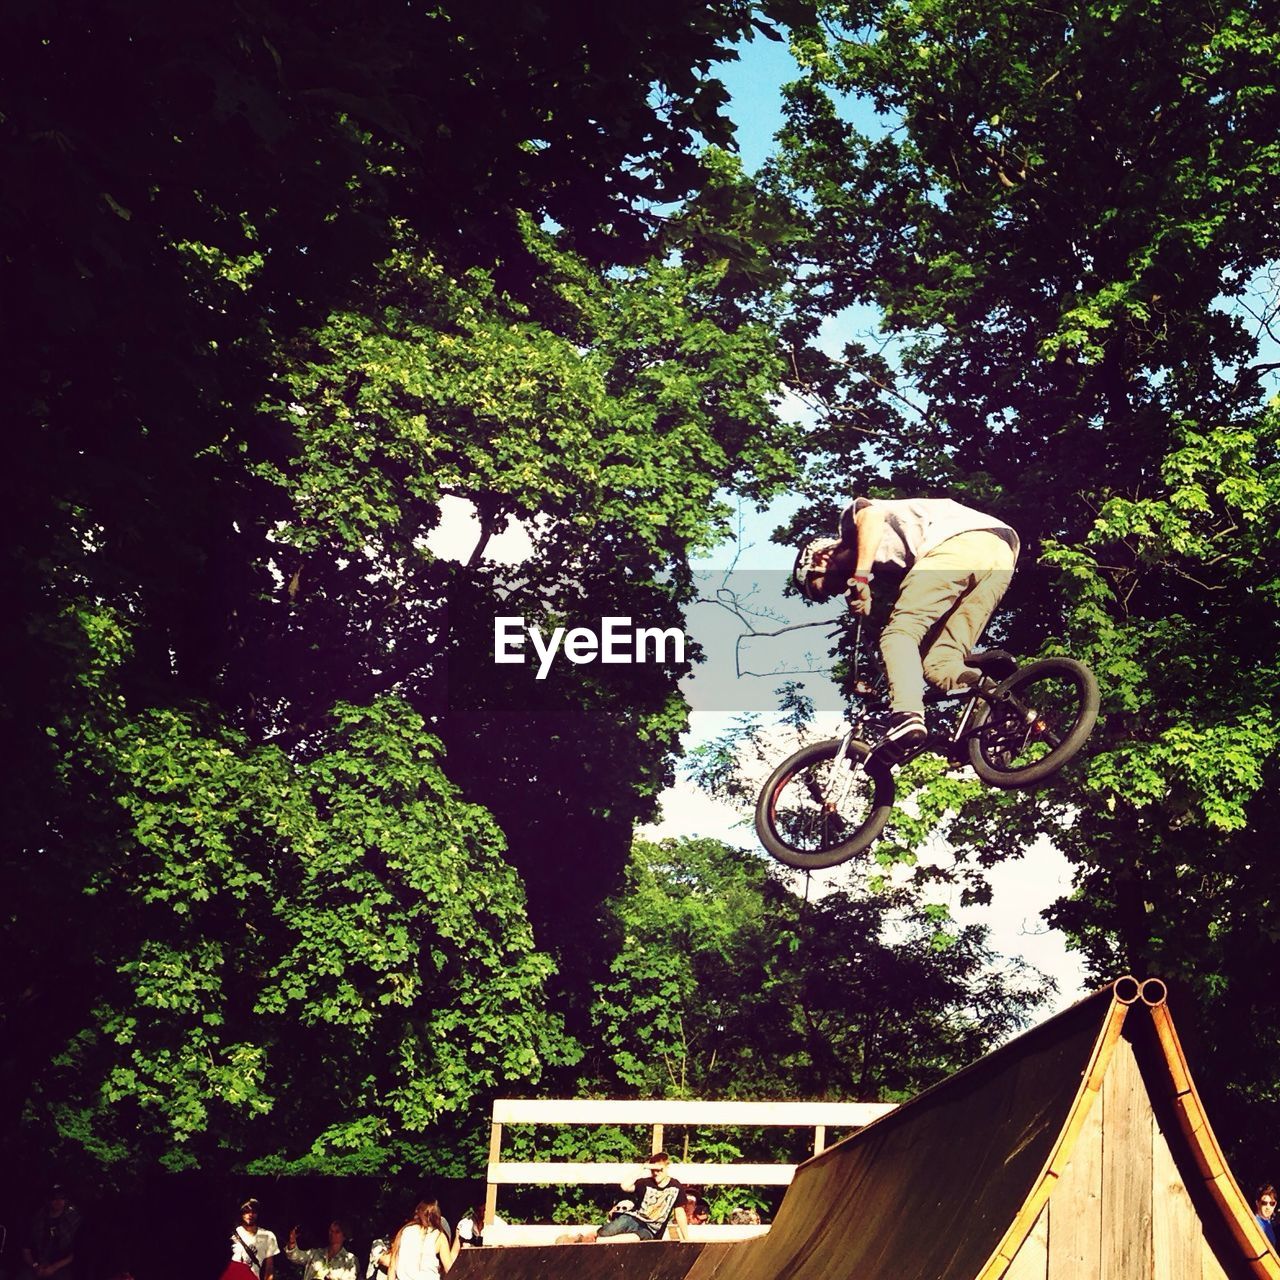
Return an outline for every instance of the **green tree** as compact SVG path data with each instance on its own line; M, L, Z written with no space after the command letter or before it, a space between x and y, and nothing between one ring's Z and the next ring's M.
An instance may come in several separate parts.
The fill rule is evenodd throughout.
M599 928L611 955L608 972L596 983L584 1056L574 1067L578 1095L750 1099L903 1100L980 1056L1021 1027L1051 987L1043 977L1022 963L995 957L980 925L943 938L939 925L947 913L925 905L916 886L838 887L809 903L759 854L706 838L635 840L621 889L604 904ZM647 1129L542 1127L515 1129L505 1137L513 1159L633 1161L649 1139ZM795 1160L795 1139L768 1129L668 1128L664 1141L685 1160ZM568 1191L556 1196L526 1194L517 1201L528 1212L575 1222L599 1210L590 1196ZM767 1194L737 1189L711 1200L714 1213L748 1201L775 1208Z
M562 12L521 4L164 10L145 2L95 8L61 1L14 12L1 53L0 152L9 175L1 200L5 420L18 444L0 482L7 519L0 646L6 662L3 799L7 821L0 875L8 960L0 987L0 1129L8 1148L116 1174L152 1163L387 1168L433 1123L575 1054L549 1004L555 922L586 913L624 862L628 824L658 787L683 714L667 669L634 696L584 680L535 725L508 719L510 690L492 689L471 717L452 714L445 665L464 670L500 593L519 590L539 619L598 604L677 617L684 555L719 531L718 485L767 494L790 461L774 410L776 279L750 228L783 236L782 203L755 199L723 151L731 132L710 64L763 19L749 6L678 1L642 11ZM486 538L513 516L530 518L536 557L520 571L442 565L424 549L447 495L475 500ZM592 871L575 897L552 879L562 862Z
M531 670L494 667L493 614L521 615L542 625L593 623L606 614L677 626L690 591L683 558L723 535L730 519L723 488L761 496L781 486L792 467L791 433L777 421L771 398L783 371L776 344L777 306L768 293L725 286L726 265L651 261L602 276L526 223L527 251L541 262L538 284L524 300L501 293L488 272L453 278L420 250L394 255L360 313L340 312L314 335L278 386L276 412L291 423L304 447L290 465L271 472L301 517L274 534L291 597L287 627L275 612L263 617L261 643L277 646L282 723L302 727L323 713L335 680L368 689L397 688L439 719L455 779L500 818L546 945L576 951L583 939L569 922L587 917L621 871L633 821L652 807L685 715L672 667L635 667L619 675L593 667L538 683ZM478 560L456 569L435 562L420 544L448 497L470 501L482 517L481 541L513 519L522 520L533 544L530 561L506 570ZM450 641L448 659L437 640L446 595ZM384 582L370 586L369 564L384 566ZM362 436L358 452L340 448L355 430ZM318 648L323 666L305 659Z
M64 859L84 904L54 930L77 968L60 976L83 986L83 994L56 985L37 1006L54 1011L64 1041L26 1099L27 1127L71 1163L89 1157L118 1176L160 1165L172 1169L215 1166L226 1149L326 1171L376 1171L394 1163L405 1138L468 1106L476 1092L533 1079L572 1051L545 997L551 962L535 950L518 877L501 859L503 840L487 811L464 802L441 770L440 745L403 701L384 697L365 707L337 704L317 750L302 759L181 710L152 708L121 716L115 676L126 653L124 633L98 617L102 678L66 735L61 767L66 794L99 819L96 831L80 826L75 857Z
M968 926L946 939L939 935L937 909L926 906L915 889L840 887L806 903L761 856L708 839L636 841L623 890L607 904L607 919L618 946L608 980L597 986L595 1053L586 1060L609 1088L610 1079L642 1096L802 1097L874 1101L906 1098L993 1048L1019 1027L1047 991L1043 978L1020 962L1003 962L990 951L983 926Z
M1277 413L1272 384L1280 140L1274 99L1280 16L1272 4L939 4L832 4L795 41L807 71L794 88L776 176L812 213L805 301L826 316L858 302L881 309L886 349L855 342L837 362L809 348L800 370L831 406L815 433L815 499L827 504L851 475L877 471L887 493L950 494L994 509L1021 530L1040 570L1020 573L997 629L1019 651L1067 647L1099 671L1106 714L1088 767L1051 793L970 801L958 818L935 806L979 896L983 866L1024 849L1036 832L1048 832L1077 864L1077 893L1055 911L1101 979L1125 968L1169 977L1204 1033L1202 1068L1220 1126L1241 1151L1269 1128L1275 1088L1274 911L1269 832L1277 795ZM840 103L857 95L891 125L874 137L855 129Z

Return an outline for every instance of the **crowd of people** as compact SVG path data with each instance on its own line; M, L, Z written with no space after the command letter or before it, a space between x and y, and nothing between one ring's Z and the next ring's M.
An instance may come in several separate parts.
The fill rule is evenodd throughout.
M422 1200L396 1232L374 1239L366 1255L353 1251L348 1223L340 1217L329 1220L323 1244L306 1241L299 1225L290 1226L282 1249L279 1236L259 1222L260 1200L250 1196L239 1203L226 1245L226 1264L219 1280L412 1280L434 1280L450 1271L462 1248L483 1247L486 1228L506 1225L495 1215L490 1221L482 1204L470 1209L454 1230L435 1199ZM656 1151L633 1180L622 1185L628 1197L616 1203L598 1230L562 1239L575 1242L615 1239L655 1240L663 1238L670 1223L677 1238L688 1239L687 1228L711 1221L709 1202L671 1176L668 1154ZM18 1235L14 1270L0 1270L10 1280L86 1280L90 1273L83 1263L77 1270L77 1241L83 1219L62 1184L53 1184L26 1232ZM739 1209L730 1216L729 1222L760 1223L755 1209ZM134 1280L128 1270L117 1270L108 1280ZM1274 1209L1274 1192L1268 1187L1270 1211ZM102 1276L101 1258L92 1276Z
M328 1223L326 1244L308 1248L301 1247L300 1226L292 1226L286 1238L286 1246L281 1250L277 1235L259 1223L259 1200L250 1196L239 1205L237 1222L230 1235L230 1258L220 1280L278 1280L276 1262L280 1256L288 1260L304 1280L435 1280L450 1270L463 1247L482 1247L487 1224L483 1205L471 1209L454 1230L435 1199L419 1201L407 1221L392 1235L374 1239L364 1264L348 1246L349 1230L340 1217Z
M453 1230L436 1200L419 1201L411 1216L394 1235L373 1240L365 1266L347 1246L348 1230L341 1218L328 1223L326 1245L303 1249L297 1225L290 1230L282 1250L276 1234L259 1224L259 1200L250 1197L240 1204L237 1222L230 1235L230 1259L220 1280L277 1280L276 1260L282 1256L301 1271L301 1280L436 1280L451 1269L462 1248L483 1246L487 1222L483 1205L472 1208ZM562 1236L557 1243L587 1243L599 1240L662 1240L670 1223L677 1239L688 1239L687 1227L710 1222L710 1209L706 1200L671 1176L669 1155L656 1151L634 1179L621 1185L630 1197L615 1203L602 1227L587 1232ZM753 1209L736 1210L730 1221L759 1224L759 1214ZM495 1215L491 1223L504 1225Z
M450 1270L463 1247L483 1247L486 1222L483 1205L470 1210L454 1231L435 1200L422 1200L395 1235L374 1240L364 1267L347 1246L347 1225L338 1218L329 1223L326 1245L302 1249L296 1225L288 1234L286 1247L281 1251L275 1234L259 1226L257 1200L251 1197L240 1204L238 1221L231 1235L231 1259L221 1280L275 1280L274 1260L282 1254L301 1271L302 1280L436 1280ZM562 1235L556 1243L663 1239L670 1224L676 1239L688 1239L688 1227L708 1223L711 1216L708 1202L671 1175L669 1155L656 1151L634 1178L621 1185L627 1197L613 1204L603 1225L588 1232ZM55 1276L71 1266L79 1215L68 1203L62 1187L54 1187L41 1223L40 1240L23 1252L32 1277ZM1275 1249L1276 1189L1270 1182L1259 1187L1254 1198L1254 1212L1265 1237ZM757 1209L746 1207L733 1210L726 1221L733 1224L758 1225L762 1221ZM62 1280L73 1280L68 1269ZM124 1274L113 1280L133 1280Z

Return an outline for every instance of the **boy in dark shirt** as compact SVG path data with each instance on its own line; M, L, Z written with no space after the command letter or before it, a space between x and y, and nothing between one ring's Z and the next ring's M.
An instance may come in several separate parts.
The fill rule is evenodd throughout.
M667 1172L671 1160L666 1152L660 1151L650 1156L646 1169L649 1176L639 1176L631 1184L623 1183L621 1189L635 1196L635 1208L617 1214L591 1238L600 1240L630 1236L645 1241L662 1239L669 1220L674 1222L676 1237L688 1241L687 1220L683 1205L685 1188Z

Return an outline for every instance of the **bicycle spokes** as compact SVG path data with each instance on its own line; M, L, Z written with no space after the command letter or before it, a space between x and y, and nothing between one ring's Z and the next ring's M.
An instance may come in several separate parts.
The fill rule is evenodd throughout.
M1080 693L1071 686L1056 680L1027 681L1025 686L1015 688L993 701L991 713L979 730L983 753L993 763L1005 768L1022 767L1034 763L1062 745L1066 733L1080 714Z
M860 824L867 802L864 792L870 784L853 760L842 757L807 764L781 779L774 789L771 801L771 812L774 824L787 843L798 850L817 851L833 847L845 839L850 830Z

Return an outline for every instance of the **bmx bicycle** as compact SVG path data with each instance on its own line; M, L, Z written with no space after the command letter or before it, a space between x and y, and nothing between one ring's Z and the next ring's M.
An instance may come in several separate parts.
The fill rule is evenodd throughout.
M925 696L927 737L898 751L890 764L862 738L889 714L887 681L881 671L873 682L858 678L863 656L861 621L855 641L854 691L861 704L841 736L802 747L779 765L765 782L756 805L755 828L763 847L780 862L797 869L814 870L835 866L870 848L887 824L895 800L894 768L930 751L960 766L968 763L983 782L998 788L1030 788L1045 782L1077 755L1093 728L1100 707L1096 678L1087 666L1069 657L1048 657L1021 664L1004 650L994 649L966 656L967 664L983 673L980 683L951 693L932 691ZM940 704L951 704L952 717L938 711Z

